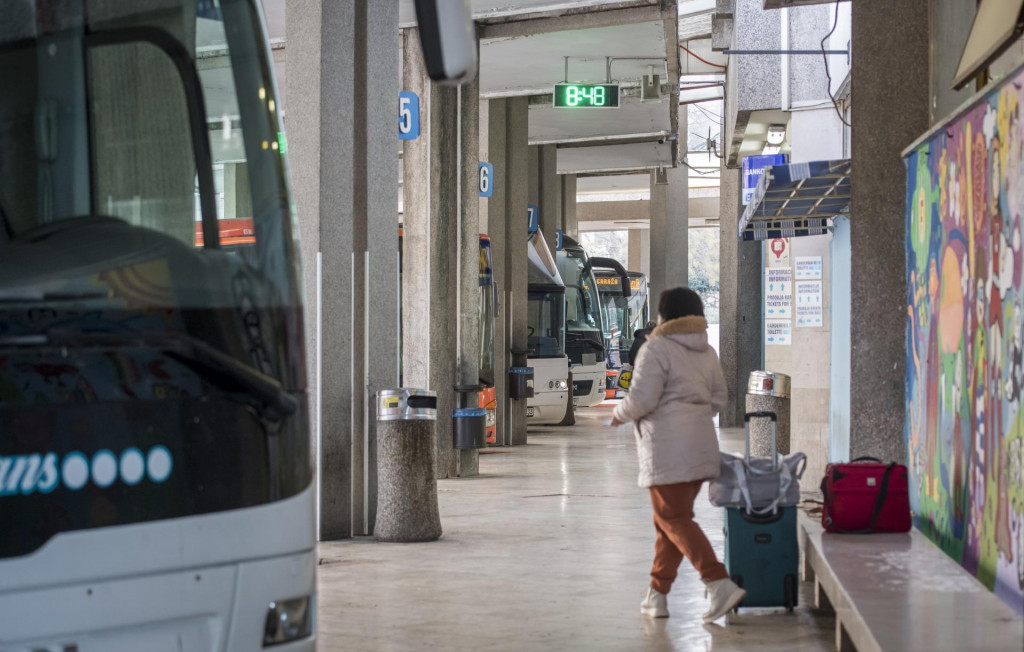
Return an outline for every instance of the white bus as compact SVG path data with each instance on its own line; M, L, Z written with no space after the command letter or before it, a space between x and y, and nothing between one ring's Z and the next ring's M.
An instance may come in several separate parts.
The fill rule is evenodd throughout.
M0 0L0 650L125 651L309 649L315 649L315 520L298 263L275 85L259 5L253 0ZM223 175L222 196L216 192L215 172ZM239 220L246 220L246 233L233 234Z
M534 396L527 401L527 424L532 425L572 425L574 420L568 359L566 355L565 319L566 289L542 232L538 231L529 235L527 277L528 286L527 305L528 364L534 369Z
M562 250L556 253L558 270L565 285L566 299L566 352L569 358L573 389L573 404L588 407L599 405L605 399L606 363L607 357L603 309L594 272L587 252L572 238L564 235Z

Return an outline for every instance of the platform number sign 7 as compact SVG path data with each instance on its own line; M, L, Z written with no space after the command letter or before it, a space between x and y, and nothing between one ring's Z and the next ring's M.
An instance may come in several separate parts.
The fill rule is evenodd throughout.
M479 173L478 188L480 197L491 197L493 194L493 165L489 163L479 163Z
M399 96L398 135L401 140L412 140L417 138L420 134L420 102L418 97L414 92L402 91Z

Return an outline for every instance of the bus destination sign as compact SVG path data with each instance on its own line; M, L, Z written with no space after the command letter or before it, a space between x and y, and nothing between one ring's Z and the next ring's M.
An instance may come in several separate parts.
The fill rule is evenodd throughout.
M561 83L554 86L554 108L619 108L619 84L579 84Z

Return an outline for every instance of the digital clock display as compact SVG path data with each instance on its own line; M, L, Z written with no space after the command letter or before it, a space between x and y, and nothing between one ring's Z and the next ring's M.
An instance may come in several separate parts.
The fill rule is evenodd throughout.
M568 84L564 83L555 85L554 90L554 108L619 108L619 86L615 84Z

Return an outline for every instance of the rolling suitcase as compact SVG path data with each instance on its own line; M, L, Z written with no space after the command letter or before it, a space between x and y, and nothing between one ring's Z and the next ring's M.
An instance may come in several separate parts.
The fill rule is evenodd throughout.
M799 546L797 538L796 506L779 506L773 513L761 514L748 513L742 508L727 507L725 522L725 549L724 562L732 580L748 593L739 607L785 607L790 613L798 603L798 582ZM753 412L745 415L747 445L745 459L749 459L749 423L751 418L772 418L772 451L776 450L776 414L768 412Z

